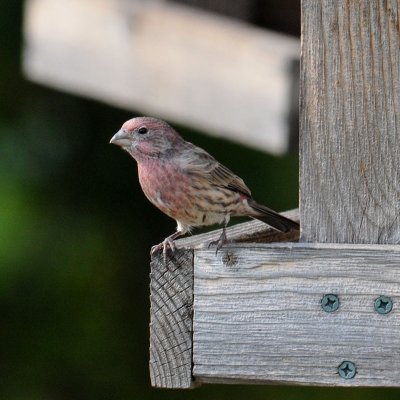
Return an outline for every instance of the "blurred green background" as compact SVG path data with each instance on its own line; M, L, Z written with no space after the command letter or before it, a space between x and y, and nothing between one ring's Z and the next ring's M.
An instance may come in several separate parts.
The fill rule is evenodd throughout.
M380 389L340 389L295 387L210 385L189 391L157 390L150 387L148 370L149 322L149 248L175 230L175 222L164 216L147 201L139 188L135 163L117 147L108 144L110 138L123 122L136 114L34 85L23 78L20 66L22 3L14 0L3 0L0 4L1 61L0 66L0 163L1 169L0 202L0 368L1 374L0 399L12 400L115 399L291 399L336 399L344 396L348 399L397 398L399 391ZM224 141L211 138L178 126L185 138L205 148L244 178L257 199L278 210L296 207L298 194L298 159L296 155L277 158Z

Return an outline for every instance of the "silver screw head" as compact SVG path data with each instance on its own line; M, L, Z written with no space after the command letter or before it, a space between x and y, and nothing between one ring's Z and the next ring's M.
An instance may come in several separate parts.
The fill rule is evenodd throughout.
M333 294L326 294L322 297L321 301L321 305L322 309L326 312L332 312L336 311L339 307L340 303L338 296Z
M338 370L338 372L341 378L342 377L344 379L353 379L357 372L356 367L354 363L350 361L344 361L339 365Z
M391 298L387 296L382 295L375 299L374 305L375 311L379 313L380 314L385 314L390 313L393 307L393 302Z

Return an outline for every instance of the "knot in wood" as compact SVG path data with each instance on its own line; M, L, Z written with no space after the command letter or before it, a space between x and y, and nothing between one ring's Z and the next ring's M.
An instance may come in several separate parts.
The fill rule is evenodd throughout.
M232 252L230 251L226 251L224 255L222 260L225 266L231 267L237 264L238 259L236 255Z

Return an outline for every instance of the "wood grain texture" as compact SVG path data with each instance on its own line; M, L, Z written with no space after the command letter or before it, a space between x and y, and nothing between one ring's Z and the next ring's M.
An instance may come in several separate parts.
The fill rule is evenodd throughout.
M369 1L327 0L302 0L301 116L300 161L301 187L300 208L302 228L302 240L310 242L387 243L395 244L400 242L400 44L400 0Z
M271 244L237 245L225 248L217 256L210 250L195 250L194 293L194 321L193 354L195 379L200 382L249 383L279 383L345 386L400 386L400 319L399 312L400 290L400 247L388 245L358 245L289 243ZM390 296L394 301L393 311L386 315L380 315L374 309L374 300L380 295ZM340 308L332 313L327 313L321 309L322 295L331 293L339 296ZM344 361L353 361L358 371L353 379L345 380L338 375L338 366Z
M25 9L23 66L26 74L33 81L77 94L101 100L113 105L146 114L154 115L207 132L212 135L225 137L276 154L283 154L289 147L289 119L292 77L291 64L300 57L300 44L298 39L257 28L248 24L193 8L166 1L120 0L27 0Z
M154 387L173 388L189 388L193 386L192 373L192 324L193 302L193 250L177 250L174 256L165 264L162 256L154 257L151 263L151 274L150 293L151 307L150 330L150 372L151 382Z
M152 386L163 388L193 388L196 384L192 378L192 348L193 286L193 248L207 247L209 242L216 239L220 236L220 229L208 233L192 236L175 242L177 249L174 254L168 253L166 266L162 256L153 257L151 264L151 275L150 294L151 306L150 339L150 373ZM236 241L252 241L256 239L264 241L282 239L289 239L296 240L298 236L283 234L271 228L259 221L252 221L244 224L238 224L227 229L228 239ZM297 209L282 213L288 217L298 221L299 214Z

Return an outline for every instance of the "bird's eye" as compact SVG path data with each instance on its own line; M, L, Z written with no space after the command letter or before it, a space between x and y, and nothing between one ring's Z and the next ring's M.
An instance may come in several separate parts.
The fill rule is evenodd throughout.
M138 133L141 134L146 134L148 131L149 130L145 127L141 127L138 129Z

